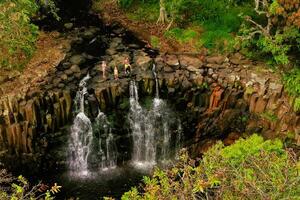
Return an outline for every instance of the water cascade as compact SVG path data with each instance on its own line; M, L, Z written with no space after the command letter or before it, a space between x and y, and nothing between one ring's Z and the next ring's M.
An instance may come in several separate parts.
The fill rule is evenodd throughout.
M88 175L88 159L91 149L92 142L93 136L92 124L89 118L85 115L84 110L84 97L87 92L86 85L86 81L90 78L89 74L81 80L79 85L81 89L77 93L75 100L75 105L79 105L79 113L77 114L71 127L71 135L69 143L69 166L72 174L81 176L82 175Z
M172 134L172 127L178 130L178 120L174 118L165 101L159 98L159 88L154 64L153 69L153 73L155 77L156 83L156 96L154 99L150 110L146 110L139 104L138 89L135 81L130 81L130 110L129 117L130 127L132 132L133 142L133 147L132 160L135 165L142 166L150 167L154 165L159 162L164 163L168 162L172 157L172 149L177 148L178 144L177 143L182 139L178 139L179 135L175 134Z
M117 153L116 155L117 150L114 138L111 129L110 124L107 119L106 115L103 112L99 111L99 113L96 119L94 132L99 134L98 135L98 158L99 156L98 168L102 171L106 171L106 170L115 168L117 164Z
M130 108L129 119L132 132L133 140L133 152L132 159L134 163L139 164L146 164L155 165L155 156L156 152L155 151L154 140L154 136L149 130L153 129L152 125L147 118L147 114L140 104L139 105L138 89L135 81L131 81L129 90L130 92Z
M85 113L85 95L87 94L87 90L86 86L87 82L90 78L89 74L81 80L79 84L79 90L76 95L75 102L75 111L76 116L71 127L71 134L69 144L69 156L68 161L72 176L85 176L89 174L89 157L92 153L97 155L96 161L98 168L103 171L116 167L117 158L116 153L117 151L113 135L111 131L110 125L107 119L106 115L99 110L96 118L94 123L92 123ZM95 145L95 141L97 138L93 135L98 135L98 141L97 141Z

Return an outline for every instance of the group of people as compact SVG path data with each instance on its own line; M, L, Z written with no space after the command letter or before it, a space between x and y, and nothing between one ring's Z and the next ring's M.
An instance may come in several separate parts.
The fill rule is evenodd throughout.
M124 63L124 72L126 76L130 75L132 69L130 68L132 68L128 57L127 56L124 60L123 65ZM102 70L103 79L106 79L106 72L107 66L106 61L102 61L102 62L101 66ZM117 67L115 64L114 69L114 79L117 80L119 79L119 72Z

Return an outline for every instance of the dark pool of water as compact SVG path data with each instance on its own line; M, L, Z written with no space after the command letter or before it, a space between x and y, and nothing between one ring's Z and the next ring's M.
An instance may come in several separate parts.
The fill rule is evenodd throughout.
M131 165L125 165L127 166L118 167L113 169L109 169L105 171L91 172L87 175L77 176L69 172L68 172L50 177L52 183L56 182L62 186L61 192L57 194L56 199L59 200L64 200L73 197L79 198L81 200L98 200L104 197L113 197L117 199L120 199L123 193L129 191L132 186L138 186L141 182L144 175L149 175L151 170L148 168L137 168Z

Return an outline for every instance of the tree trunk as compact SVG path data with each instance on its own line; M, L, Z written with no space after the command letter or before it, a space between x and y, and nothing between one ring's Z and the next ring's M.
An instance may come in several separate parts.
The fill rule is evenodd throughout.
M157 21L157 23L161 23L164 24L168 21L167 16L167 12L166 12L164 0L160 0L160 13L159 17Z

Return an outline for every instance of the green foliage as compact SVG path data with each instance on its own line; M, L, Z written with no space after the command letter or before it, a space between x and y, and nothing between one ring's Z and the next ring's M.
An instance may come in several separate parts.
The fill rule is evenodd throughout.
M292 61L291 57L294 53L299 52L300 46L300 29L289 20L295 19L291 15L293 14L294 2L284 1L279 1L273 0L271 1L266 1L266 5L259 4L257 9L262 12L262 14L250 17L249 16L245 17L245 23L241 26L238 39L238 43L241 43L241 49L249 56L253 58L261 58L266 59L270 64L284 66L288 64ZM298 6L296 4L295 8Z
M48 10L49 14L50 12L54 18L58 21L61 19L58 15L59 8L55 6L57 5L55 3L54 1L56 0L39 0L38 3L39 1L39 6L40 6Z
M35 42L38 35L38 27L30 23L30 19L37 11L38 7L34 0L3 0L0 4L0 67L6 67L10 68L17 67L24 65L34 52L35 48Z
M180 42L181 43L186 43L191 41L195 39L197 36L198 35L197 32L191 29L184 29L178 28L174 28L164 33L166 37L174 39Z
M300 195L300 189L298 186L300 182L299 176L299 164L292 153L284 150L282 142L278 140L271 141L271 140L264 141L263 138L257 135L253 135L247 139L241 139L231 146L225 147L222 143L218 143L205 153L202 160L199 164L193 160L189 159L186 152L181 154L180 161L173 168L166 170L156 169L152 178L145 177L143 181L144 183L143 187L139 190L135 188L123 195L122 200L137 199L137 200L162 199L297 199Z
M285 86L285 90L291 95L295 97L294 106L294 110L296 111L300 111L300 69L296 68L294 69L288 73L285 74L283 78Z
M127 14L128 17L133 20L140 21L156 22L158 18L159 14L157 11L159 10L159 4L155 2L148 1L143 3L141 2L137 2L134 4L129 8L126 7L128 11Z
M117 1L119 5L123 8L129 8L132 4L134 0L119 0Z
M278 119L278 118L274 113L270 111L266 111L266 112L261 113L261 117L268 120L272 122L276 122Z
M160 44L160 39L159 38L155 36L151 36L151 37L150 41L151 39L150 43L151 41L151 46L155 48L159 48Z
M31 187L29 183L24 177L20 175L17 179L13 178L10 174L7 174L6 170L0 170L0 199L3 200L52 200L55 198L50 193L55 194L59 192L61 187L56 184L56 183L52 186L50 190L43 192L42 185L40 184ZM8 185L11 184L11 188L8 190L4 188L7 188L2 186L4 185Z

